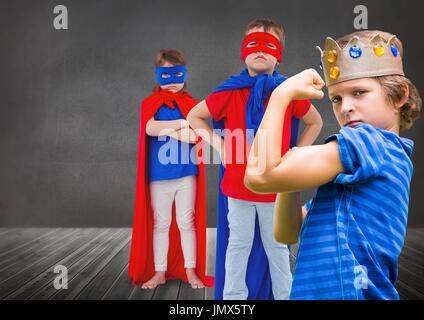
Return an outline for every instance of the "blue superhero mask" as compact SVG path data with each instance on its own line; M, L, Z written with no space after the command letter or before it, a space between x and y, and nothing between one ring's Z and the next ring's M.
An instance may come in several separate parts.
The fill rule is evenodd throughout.
M187 72L186 67L185 65L181 66L165 67L156 67L156 79L158 83L162 86L174 83L184 83L186 79Z

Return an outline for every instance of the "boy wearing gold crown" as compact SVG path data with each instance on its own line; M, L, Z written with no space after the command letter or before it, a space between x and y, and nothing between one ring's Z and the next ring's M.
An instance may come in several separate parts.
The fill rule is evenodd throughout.
M377 31L360 31L335 40L327 37L324 50L321 54L326 84L316 71L307 70L289 79L274 90L251 151L245 178L245 183L248 188L258 193L279 192L274 217L274 235L278 241L290 244L300 242L290 299L400 299L395 287L397 275L397 261L403 245L407 224L409 189L413 168L410 158L414 141L398 136L400 131L410 128L419 115L422 102L416 87L405 77L402 64L403 47L399 39L389 33ZM324 95L322 88L327 84L330 98L336 118L341 127L340 132L329 137L324 145L295 148L281 158L277 151L281 143L281 129L287 103L293 99L322 99ZM318 186L315 196L303 209L300 204L298 191ZM264 172L257 174L258 162L266 166ZM259 146L260 134L266 135L265 144Z

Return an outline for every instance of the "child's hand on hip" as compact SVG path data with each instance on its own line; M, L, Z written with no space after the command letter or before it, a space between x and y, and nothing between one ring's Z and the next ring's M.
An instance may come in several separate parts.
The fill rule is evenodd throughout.
M180 129L189 128L189 123L188 121L184 119L180 119Z
M196 143L198 138L198 137L195 131L191 129L188 129L189 131L190 142L192 143Z
M291 100L314 99L322 99L324 96L322 89L325 85L324 81L315 69L307 69L289 78L281 84L273 91L273 95L289 95Z

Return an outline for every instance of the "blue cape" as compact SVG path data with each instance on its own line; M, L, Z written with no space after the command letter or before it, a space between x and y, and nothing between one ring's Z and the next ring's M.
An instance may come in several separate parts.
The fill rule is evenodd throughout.
M246 116L246 128L252 128L257 130L264 113L264 103L266 99L275 87L279 84L283 82L286 78L275 72L273 75L266 78L262 77L258 81L248 75L247 70L245 70L239 75L231 77L217 88L213 92L255 87L251 92L248 102ZM256 216L254 241L248 263L246 278L246 283L249 291L248 300L273 300L271 278L269 270L268 260L261 240L258 219ZM219 169L217 219L216 267L215 276L215 300L222 300L225 277L225 261L229 235L228 218L227 220L228 208L228 199L222 192L220 185L226 169L221 164ZM290 145L292 147L296 146L298 132L299 120L293 116L292 123ZM224 130L224 125L223 120L219 122L213 121L213 129ZM255 112L261 113L260 119Z

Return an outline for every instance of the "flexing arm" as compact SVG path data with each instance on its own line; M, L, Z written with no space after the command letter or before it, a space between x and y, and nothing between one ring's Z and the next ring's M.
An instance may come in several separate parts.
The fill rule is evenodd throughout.
M315 70L307 70L289 79L275 89L271 96L269 103L250 152L245 177L245 186L256 193L291 192L319 186L331 181L343 170L339 154L337 141L333 141L324 145L320 145L296 148L286 153L282 159L280 153L282 142L281 134L283 122L278 119L283 119L288 105L290 101L308 98L322 98L324 93L320 90L324 85L323 81Z
M338 148L337 141L333 141L324 145L311 146L298 148L290 151L282 158L278 162L274 161L262 173L258 173L257 167L252 167L248 165L245 177L245 184L247 188L257 193L293 192L316 187L327 183L335 179L337 175L343 171ZM259 155L259 161L265 157L263 155Z
M258 193L263 193L278 192L274 213L274 235L277 241L288 244L293 244L298 242L298 235L306 215L306 210L301 207L298 192L293 192L322 185L333 180L338 174L342 172L342 166L340 161L337 142L333 141L325 145L297 148L286 154L278 165L264 175L250 176L245 176L245 186Z
M324 85L323 79L313 70L307 70L283 83L272 94L258 133L250 152L245 178L245 186L254 192L261 193L278 192L274 214L274 235L277 241L288 244L298 243L298 236L306 214L306 209L301 207L299 193L297 191L318 186L331 181L343 170L336 140L324 145L293 148L281 158L280 154L282 139L281 140L282 121L284 117L288 103L292 100L306 98L323 98L321 89ZM313 138L312 130L304 133L301 143ZM307 114L305 122L313 122L314 115L312 110L312 114ZM266 136L261 138L261 133ZM263 144L259 147L260 140Z

